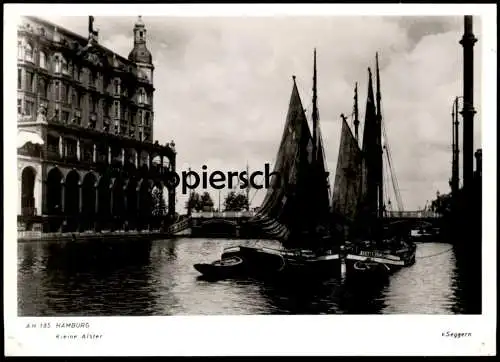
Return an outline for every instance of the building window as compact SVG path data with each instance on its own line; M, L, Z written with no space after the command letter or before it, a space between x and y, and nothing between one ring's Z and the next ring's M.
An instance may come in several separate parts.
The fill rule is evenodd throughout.
M25 111L26 115L30 116L34 114L34 102L30 100L26 100L25 103L26 107Z
M138 100L139 104L147 103L145 101L145 93L144 89L141 88L139 91L139 95Z
M17 99L17 112L18 114L22 114L22 99Z
M65 111L63 111L61 115L62 115L62 122L65 123L69 123L69 112Z
M72 101L73 99L73 103L74 107L79 108L81 108L81 96L79 92L78 91L74 91Z
M120 118L120 106L119 102L115 102L114 105L114 117L116 118Z
M48 152L53 153L59 154L59 137L54 136L49 134L48 136L47 134L47 144Z
M22 89L22 69L20 68L18 68L18 70L17 85L18 89Z
M73 68L73 78L78 81L80 80L80 72L79 68L75 65Z
M33 79L34 77L33 72L29 71L26 71L26 83L25 90L31 92L33 92Z
M62 58L61 63L62 73L64 74L68 74L68 64L64 58Z
M115 80L114 83L114 93L115 95L119 95L120 93L120 85L119 80Z
M66 88L66 104L71 105L72 103L72 98L71 100L72 93L71 86L68 85Z
M110 117L110 104L107 102L105 102L103 108L103 113L105 117Z
M18 55L18 59L23 59L23 50L22 41L18 41L17 46Z
M42 50L39 54L39 67L45 69L46 69L46 56L44 52Z
M66 143L67 157L71 159L72 158L76 158L77 154L76 149L77 151L77 143L76 141L72 139L68 139Z
M61 71L61 59L59 55L56 55L54 58L54 72L56 73L60 73Z
M95 112L97 112L98 104L98 99L96 97L92 96L91 99L91 112L97 113Z
M46 82L42 79L39 80L38 88L38 92L41 98L47 98L47 86Z
M146 112L145 115L145 125L148 126L150 125L150 116L149 112Z
M74 123L77 125L81 125L81 117L80 112L75 112L74 117Z
M64 102L62 103L67 103L67 99L66 86L63 84L61 84L60 87L60 101Z
M25 60L28 61L33 62L33 50L32 46L28 43L25 47Z
M59 101L60 99L60 85L59 81L55 81L54 86L54 99L55 101Z

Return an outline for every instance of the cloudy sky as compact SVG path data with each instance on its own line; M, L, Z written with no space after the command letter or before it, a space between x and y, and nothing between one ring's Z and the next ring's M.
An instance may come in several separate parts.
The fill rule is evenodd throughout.
M155 66L154 81L155 138L162 143L175 139L178 153L178 172L190 168L201 171L201 165L206 164L209 170L235 171L245 169L247 162L252 170L263 170L265 162L273 163L281 137L292 86L292 75L296 75L300 93L309 117L311 112L313 47L318 51L318 100L329 171L334 175L340 135L340 113L352 113L354 82L359 83L360 113L363 121L368 81L367 66L375 67L375 53L379 51L383 115L405 209L415 210L434 197L437 190L447 193L451 167L451 106L454 96L462 94L462 48L459 43L463 30L463 17L435 17L306 17L222 18L142 17L148 29L148 48L152 52ZM96 17L95 24L100 30L100 43L126 57L133 47L132 30L136 17ZM480 122L481 117L480 98L481 27L476 17L474 31L479 40L475 48L475 102L476 106L475 149L481 145ZM87 17L43 17L86 37ZM251 192L252 206L259 206L265 191ZM179 191L177 211L183 212L185 198ZM219 191L209 189L216 204Z

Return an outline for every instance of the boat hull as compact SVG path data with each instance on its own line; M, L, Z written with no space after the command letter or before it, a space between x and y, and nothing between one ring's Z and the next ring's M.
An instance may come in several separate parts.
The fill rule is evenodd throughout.
M268 248L245 247L240 246L227 249L222 253L222 258L234 256L241 257L244 261L246 271L250 274L270 277L274 276L305 275L313 274L327 276L340 274L340 255L337 253L332 253L321 255L310 254L306 251L297 250L293 251L279 250Z
M210 263L198 263L193 265L194 268L206 278L215 279L223 279L228 278L235 277L244 273L244 262L241 258L235 257L223 259Z
M412 266L415 262L416 248L416 244L409 244L407 247L392 251L372 249L362 250L356 249L354 248L347 253L346 258L346 268L347 276L351 275L356 277L361 275L378 276L383 276L388 275L402 268Z

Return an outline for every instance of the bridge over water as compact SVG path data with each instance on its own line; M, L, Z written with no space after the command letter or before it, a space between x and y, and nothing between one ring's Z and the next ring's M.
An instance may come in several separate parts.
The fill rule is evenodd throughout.
M247 222L257 214L252 211L225 211L223 212L194 212L189 216L182 217L180 221L171 226L169 231L173 234L197 236L202 237L207 236L230 237L239 237L241 229ZM408 228L431 227L440 227L441 214L430 211L421 210L419 211L392 211L386 212L386 216L384 220L387 225L399 223L404 223Z

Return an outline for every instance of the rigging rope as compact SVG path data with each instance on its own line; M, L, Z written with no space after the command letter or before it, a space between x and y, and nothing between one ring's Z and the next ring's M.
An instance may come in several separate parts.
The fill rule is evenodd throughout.
M389 143L385 126L385 122L382 121L382 128L383 136L385 140L386 156L388 162L389 170L390 168L391 179L396 200L398 209L398 211L403 211L404 207L400 192L399 191L399 186L396 173L392 164L392 155L391 155Z

